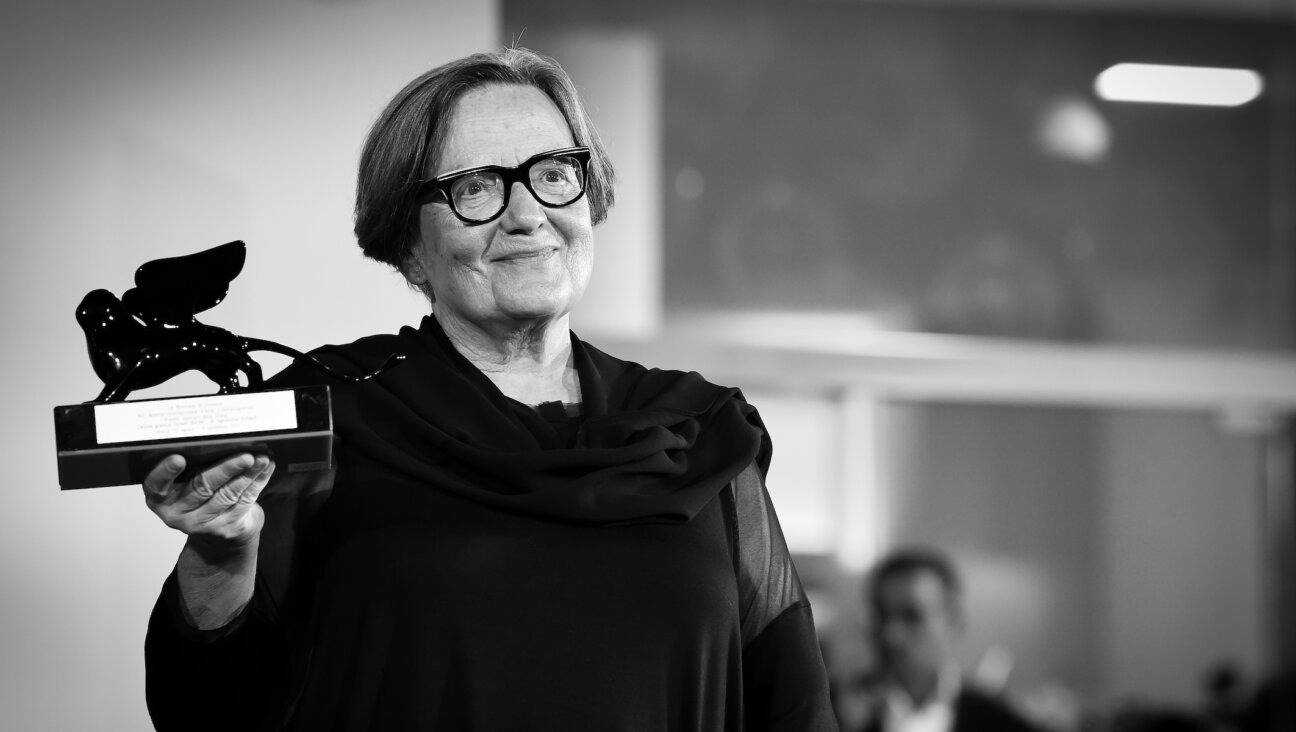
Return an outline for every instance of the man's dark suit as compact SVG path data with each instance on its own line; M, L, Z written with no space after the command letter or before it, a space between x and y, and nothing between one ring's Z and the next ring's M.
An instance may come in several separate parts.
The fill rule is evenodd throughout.
M963 686L956 700L952 732L1041 732L1038 728L1026 720L1000 699L980 691ZM881 719L878 714L860 732L881 732Z

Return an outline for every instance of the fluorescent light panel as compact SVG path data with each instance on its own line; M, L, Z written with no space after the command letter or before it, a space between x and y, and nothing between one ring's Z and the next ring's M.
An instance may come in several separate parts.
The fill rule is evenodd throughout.
M1263 89L1263 79L1257 72L1246 69L1164 65L1133 63L1119 63L1103 71L1095 80L1095 91L1103 99L1113 101L1219 106L1238 106L1257 98Z

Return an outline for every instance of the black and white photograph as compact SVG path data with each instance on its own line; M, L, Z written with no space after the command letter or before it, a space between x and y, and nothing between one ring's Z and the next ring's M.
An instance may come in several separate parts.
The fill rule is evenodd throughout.
M0 239L7 510L0 511L0 728L7 731L866 732L1293 732L1296 728L1296 0L119 0L0 1Z

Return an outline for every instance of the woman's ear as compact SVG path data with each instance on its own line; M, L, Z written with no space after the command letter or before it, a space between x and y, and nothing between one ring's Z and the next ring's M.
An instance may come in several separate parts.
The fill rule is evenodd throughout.
M411 286L420 288L428 282L429 278L423 265L416 256L411 254L402 260L399 270Z
M427 279L423 273L421 268L416 265L410 266L408 265L401 268L401 273L407 281L409 285L416 288L420 288L426 283Z
M431 289L430 278L423 264L414 256L410 256L403 261L399 270L406 280L411 289L422 292L431 302L435 302L435 297Z

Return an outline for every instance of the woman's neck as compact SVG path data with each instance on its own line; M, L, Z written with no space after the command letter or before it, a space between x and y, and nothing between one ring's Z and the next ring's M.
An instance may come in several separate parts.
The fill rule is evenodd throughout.
M505 395L523 403L532 405L550 401L580 402L579 380L573 362L567 315L541 323L530 323L514 328L489 331L454 318L438 319L450 341L461 354L488 377Z

